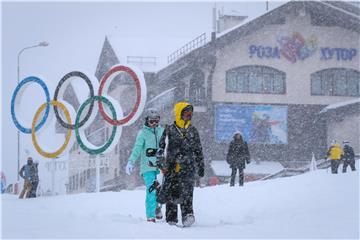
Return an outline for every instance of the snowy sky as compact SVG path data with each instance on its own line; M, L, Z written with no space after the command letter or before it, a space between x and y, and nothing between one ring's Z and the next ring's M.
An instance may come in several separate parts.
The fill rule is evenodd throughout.
M63 75L74 70L82 70L94 76L105 35L109 36L121 62L128 56L150 56L157 57L159 63L164 64L168 55L196 37L205 32L209 39L212 26L212 12L215 2L179 2L175 3L165 2L121 2L113 1L105 3L95 2L66 2L53 3L47 2L1 2L1 9L2 20L1 31L2 78L1 83L1 149L2 168L8 179L8 183L16 181L17 163L17 130L11 119L10 106L12 94L17 84L17 56L20 50L26 47L35 45L42 41L47 41L50 45L46 47L39 47L26 50L22 53L20 61L20 80L30 75L41 76L48 86L52 98L56 85ZM17 116L21 123L30 127L35 112L45 99L44 95L40 87L33 84L27 88L22 97L20 109ZM255 16L265 13L265 1L246 2L238 1L229 3L220 1L216 3L217 9L223 9L227 13L232 12L240 15ZM31 141L31 135L21 133L20 166L25 163L25 149L29 149L31 155L40 160L41 156L36 153ZM283 3L281 2L269 2L270 10ZM40 144L52 134L51 130L47 130ZM63 142L55 139L50 145L60 146Z

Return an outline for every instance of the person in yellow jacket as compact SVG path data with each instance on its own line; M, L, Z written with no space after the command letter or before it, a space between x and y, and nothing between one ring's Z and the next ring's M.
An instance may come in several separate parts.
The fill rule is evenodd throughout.
M342 149L339 143L338 143L334 140L331 145L329 149L327 154L327 158L331 160L331 170L332 174L337 174L338 172L338 168L340 163L341 157L343 153Z
M193 205L193 196L195 181L196 177L204 177L204 160L200 137L197 129L191 123L193 112L193 106L186 102L179 102L174 105L175 120L173 124L166 126L159 143L159 149L157 154L160 158L166 149L167 150L165 165L163 166L166 170L165 179L158 196L157 202L166 204L166 222L171 225L177 224L178 220L178 205L180 205L181 215L181 219L184 227L190 227L195 221Z

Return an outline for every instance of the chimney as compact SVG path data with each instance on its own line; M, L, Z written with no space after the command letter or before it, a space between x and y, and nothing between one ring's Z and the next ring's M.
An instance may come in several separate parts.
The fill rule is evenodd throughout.
M213 10L212 13L212 28L211 37L211 41L215 41L216 37L217 24L216 9L216 4L215 4L212 10Z

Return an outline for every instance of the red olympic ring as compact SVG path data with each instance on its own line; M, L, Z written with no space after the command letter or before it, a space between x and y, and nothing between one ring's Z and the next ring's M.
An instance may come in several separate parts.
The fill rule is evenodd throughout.
M128 115L121 119L117 120L115 118L115 120L108 116L104 110L103 106L101 101L98 101L99 109L100 113L107 122L113 125L123 125L129 122L134 116L138 110L141 100L142 95L141 92L141 88L140 81L136 74L133 70L126 66L120 65L119 65L112 68L105 74L101 80L98 92L98 96L102 97L102 92L106 82L115 73L118 72L123 71L129 74L135 82L136 92L136 101L134 106L132 110Z

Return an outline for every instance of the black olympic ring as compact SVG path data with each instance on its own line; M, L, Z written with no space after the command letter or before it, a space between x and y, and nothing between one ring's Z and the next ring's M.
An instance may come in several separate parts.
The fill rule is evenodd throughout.
M92 84L90 80L84 73L77 71L72 71L65 75L59 82L56 88L54 95L54 100L57 101L58 95L61 87L65 81L72 78L73 77L78 77L84 80L87 84L89 86L90 94L89 98L93 99L92 100L88 111L86 115L82 121L80 121L78 126L76 127L81 127L84 125L91 115L93 109L94 103L94 89ZM58 111L58 109L54 104L54 109L55 115L57 119L61 125L62 126L67 129L74 129L75 127L75 123L73 124L66 123L66 122L62 120Z

